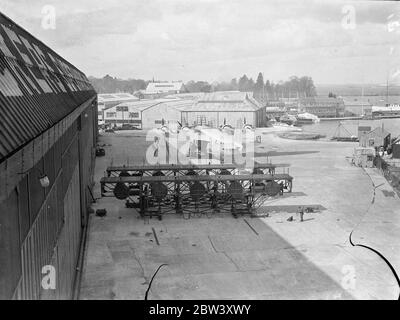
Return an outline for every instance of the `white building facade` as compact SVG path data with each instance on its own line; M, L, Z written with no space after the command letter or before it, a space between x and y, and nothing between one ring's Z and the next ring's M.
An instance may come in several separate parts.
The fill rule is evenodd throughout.
M229 125L235 128L242 128L245 124L254 127L259 127L263 126L266 118L265 108L254 99L251 93L233 91L228 92L220 92L208 93L197 96L193 99L181 99L175 98L165 99L145 100L123 103L105 110L105 124L111 126L120 126L127 124L134 126L140 129L150 129L157 128L163 125L180 123L184 126L195 126L200 125L218 128L224 125Z
M120 104L126 102L131 102L140 100L136 97L128 93L117 93L113 94L98 94L97 98L98 100L98 123L101 125L105 123L105 110L106 110Z

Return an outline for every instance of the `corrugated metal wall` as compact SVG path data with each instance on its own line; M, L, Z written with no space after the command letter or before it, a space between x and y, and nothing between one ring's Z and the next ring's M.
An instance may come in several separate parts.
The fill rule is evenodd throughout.
M22 276L15 294L13 298L28 299L70 299L72 295L72 287L74 279L76 263L79 251L81 232L80 197L79 182L79 166L76 165L72 179L70 183L63 201L63 216L57 216L57 186L55 185L31 229L21 248L22 268ZM56 273L56 290L47 289L45 291L41 285L43 277L42 268L47 265L54 266Z
M56 243L58 232L62 223L57 213L57 185L54 186L48 198L44 203L23 244L21 249L22 267L22 276L19 289L17 294L23 299L39 299L41 291L40 285L42 277L41 271L43 266L50 264L53 255L53 251Z
M212 127L217 128L224 124L224 119L226 124L233 126L235 128L241 129L245 122L255 127L257 126L257 117L255 111L249 112L209 112L198 111L194 112L182 112L182 121L190 126L194 125L198 125L203 121L202 125L207 125Z
M0 299L38 299L42 298L59 299L71 299L81 238L82 226L87 222L87 209L90 204L89 190L92 186L93 172L97 134L97 110L96 93L84 74L12 21L0 13L0 178L0 276ZM56 290L43 290L41 283L43 278L42 267L51 264L56 270ZM43 189L39 180L43 173L50 179L50 186Z
M0 299L10 297L10 293L12 293L21 275L21 268L20 245L19 233L17 231L19 227L19 219L18 212L19 208L18 203L18 194L17 190L14 190L6 201L0 203Z
M149 109L142 111L142 129L152 129L160 127L160 122L163 118L166 123L176 123L177 121L181 121L181 112L170 106L164 103L160 103Z
M69 299L72 297L72 293L80 242L81 232L80 196L79 177L79 166L77 166L64 200L64 209L65 225L61 232L57 247L58 263L57 273L58 283L57 292L58 294L57 299Z
M2 269L0 276L0 298L7 299L12 297L16 299L71 299L82 232L82 227L87 221L87 209L90 205L91 201L89 189L92 187L96 140L96 106L90 106L84 111L79 119L75 122L38 163L36 167L32 169L6 201L0 204L0 265ZM56 271L56 290L43 290L41 283L44 276L41 269L47 265L53 265ZM51 186L45 189L41 187L38 178L38 170L46 173L51 179Z

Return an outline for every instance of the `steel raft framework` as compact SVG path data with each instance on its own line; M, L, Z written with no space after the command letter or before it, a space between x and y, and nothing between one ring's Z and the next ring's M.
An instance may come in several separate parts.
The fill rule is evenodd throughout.
M142 217L149 216L157 216L160 220L163 214L170 213L182 214L184 218L188 218L192 215L198 216L203 214L209 216L217 212L224 211L231 212L235 217L239 214L250 214L268 198L283 195L284 192L292 192L293 177L286 173L276 174L276 168L290 167L286 164L263 164L257 163L250 169L227 164L213 165L168 165L107 167L107 176L101 179L101 187L102 197L114 196L118 199L126 201L126 207L138 208Z

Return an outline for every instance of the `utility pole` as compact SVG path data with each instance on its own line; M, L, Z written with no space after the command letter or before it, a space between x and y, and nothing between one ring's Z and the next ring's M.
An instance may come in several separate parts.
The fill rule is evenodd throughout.
M389 102L388 98L389 94L389 83L388 74L387 76L386 91L386 105L389 106Z

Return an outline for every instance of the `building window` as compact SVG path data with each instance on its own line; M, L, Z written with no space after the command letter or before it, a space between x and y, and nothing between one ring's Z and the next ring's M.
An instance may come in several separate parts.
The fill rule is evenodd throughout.
M111 118L116 117L116 112L107 112L106 115L107 118Z
M130 112L129 115L130 118L139 118L139 113L137 112Z
M117 112L128 112L128 107L126 106L117 106L116 109Z
M162 120L155 120L155 124L162 124Z

